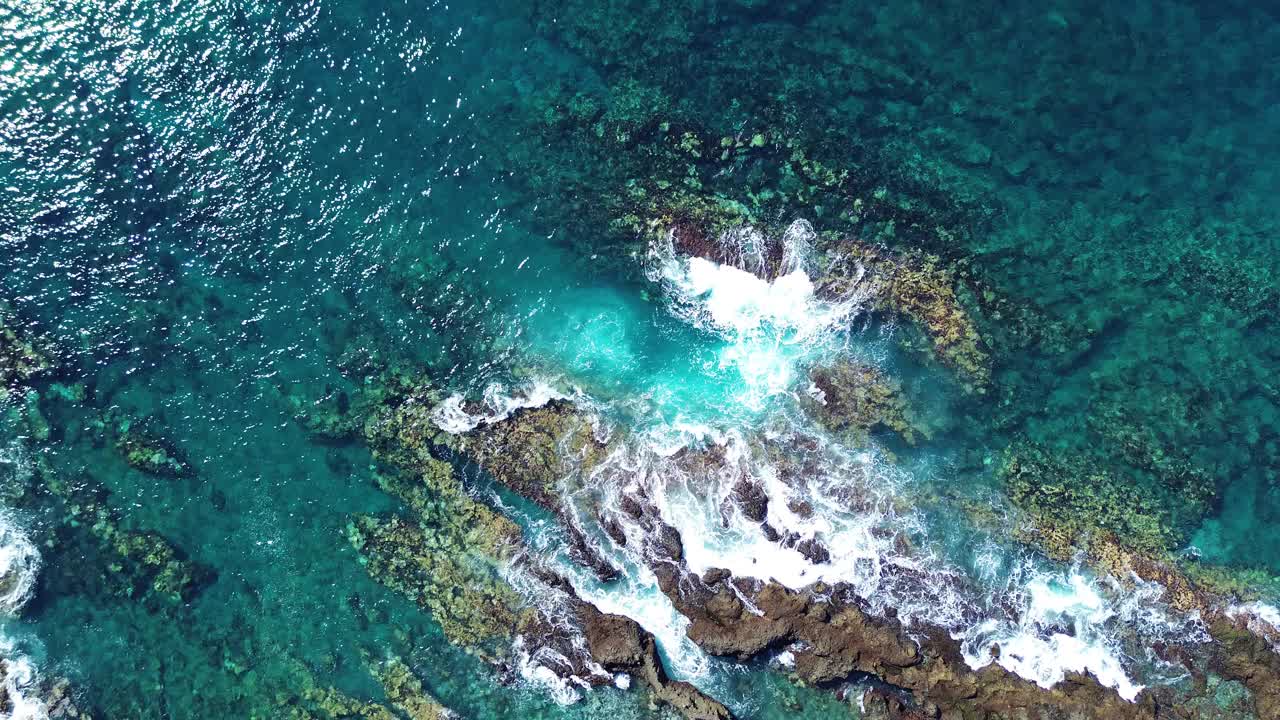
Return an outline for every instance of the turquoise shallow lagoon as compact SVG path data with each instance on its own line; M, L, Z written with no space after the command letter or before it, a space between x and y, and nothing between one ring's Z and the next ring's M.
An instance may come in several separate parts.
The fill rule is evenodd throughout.
M749 659L700 650L634 543L617 543L593 512L641 486L682 545L681 566L698 577L721 567L788 586L850 583L871 615L938 625L989 664L1002 646L1075 657L1107 688L1222 686L1213 700L1170 717L1266 717L1265 692L1224 675L1211 639L1166 597L1121 588L1099 537L1174 567L1224 607L1273 608L1280 599L1279 179L1280 17L1256 3L1070 1L1049 7L997 3L649 2L639 0L501 3L354 0L293 2L0 1L0 426L1 539L0 595L32 583L2 622L9 718L60 717L36 698L61 678L81 712L103 718L419 717L375 671L397 657L424 693L462 718L679 716L634 680L586 688L540 676L529 658L462 647L441 616L377 577L351 531L357 515L413 517L411 503L378 485L392 471L367 426L322 433L308 418L378 404L411 375L482 429L557 395L588 409L622 446L568 502L623 579L598 579L576 562L562 519L463 451L431 450L452 464L468 498L514 520L528 554L564 574L577 594L651 632L667 670L746 718L877 717L858 703L863 688L900 687L864 670L817 683L794 682L794 645L780 639ZM733 482L681 466L677 448L707 448L774 494L768 522L722 503ZM839 296L853 256L868 269L895 257L893 281ZM815 368L856 366L852 404L839 407ZM1031 681L1062 678L1005 657L1001 665ZM936 596L889 576L909 564ZM796 552L798 537L819 541L829 560ZM1158 649L1186 642L1188 663Z

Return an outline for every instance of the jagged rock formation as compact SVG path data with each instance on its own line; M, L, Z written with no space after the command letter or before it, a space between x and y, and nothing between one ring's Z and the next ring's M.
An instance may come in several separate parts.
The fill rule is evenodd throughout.
M964 662L959 643L940 628L914 626L908 629L892 617L873 617L850 588L819 584L798 591L757 579L736 577L722 569L699 577L686 570L679 534L663 522L643 496L626 495L621 510L646 531L651 568L676 609L691 620L688 636L709 653L748 659L770 650L786 648L794 655L794 675L809 683L832 683L863 673L876 677L892 689L872 692L873 707L880 707L889 717L956 718L1153 718L1174 700L1171 689L1145 689L1132 704L1090 675L1071 674L1052 689L1042 688L993 663L975 671ZM1214 671L1229 679L1237 679L1252 691L1260 718L1274 716L1278 658L1264 640L1215 610L1211 597L1165 566L1131 555L1123 566L1164 581L1176 606L1203 608L1210 620L1210 632L1219 643L1213 662ZM759 495L746 486L734 493L749 515L763 516ZM550 415L527 410L515 413L505 424L536 423ZM601 655L634 657L634 650L623 651L617 643L598 641ZM507 439L536 438L545 444L545 436L530 427L503 434ZM515 483L512 490L543 486L535 469ZM506 456L491 449L485 460L490 464L505 462ZM555 409L556 426L564 425L565 405ZM511 475L500 471L493 473L500 479Z
M429 405L421 400L432 396L428 385L408 388L384 407L375 408L359 423L376 455L396 468L376 476L379 487L402 500L411 517L355 517L348 532L374 578L412 598L438 621L450 640L502 668L513 664L512 641L550 651L552 671L590 685L611 684L614 672L632 674L645 682L656 701L669 704L691 720L728 720L729 710L687 683L669 680L662 666L653 637L628 618L604 614L577 596L569 582L521 551L520 530L513 522L467 494L452 467L434 455L449 449L471 451L505 485L549 509L560 508L555 484L569 471L571 457L593 463L604 450L584 416L561 402L519 412L537 422L484 425L465 437L451 437L435 430ZM537 594L555 597L560 617L552 618L509 584L503 573L516 573L537 586ZM602 562L579 535L575 554L583 563ZM566 622L585 639L586 653Z

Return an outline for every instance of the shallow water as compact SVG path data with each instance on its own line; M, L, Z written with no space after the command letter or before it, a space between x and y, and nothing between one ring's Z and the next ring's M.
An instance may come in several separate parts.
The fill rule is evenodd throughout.
M855 578L883 603L909 605L864 570L889 560L866 523L906 528L921 551L908 561L967 578L984 590L964 601L1000 616L974 643L1016 636L1017 623L995 612L1004 589L1025 600L1024 615L1068 615L1074 632L1045 640L1050 654L1089 654L1065 643L1097 638L1114 685L1166 682L1171 672L1143 656L1152 636L1193 631L1130 620L1105 580L1047 559L959 516L955 498L1007 507L991 474L1004 447L1026 438L1115 468L1139 493L1160 487L1151 468L1127 466L1092 423L1111 402L1159 447L1209 474L1220 496L1205 512L1170 504L1178 551L1227 568L1252 571L1260 601L1276 603L1280 566L1280 399L1275 391L1276 150L1276 22L1264 8L1149 2L1124 10L1078 0L1053 10L920 5L712 3L670 13L648 3L499 4L359 2L0 2L0 296L20 329L57 347L62 369L34 384L49 432L6 418L0 477L17 489L49 479L104 491L123 528L157 532L214 574L192 601L156 609L95 584L106 560L69 529L63 504L13 501L5 512L43 556L33 596L4 630L42 675L67 676L106 717L278 717L277 696L306 681L377 699L361 654L404 656L434 696L464 717L645 717L641 695L605 687L563 706L538 683L499 683L500 673L448 643L430 615L368 577L345 533L352 514L397 511L396 501L373 485L373 460L360 444L318 443L296 424L285 394L316 396L354 389L338 368L360 350L426 370L444 391L475 398L496 382L512 394L536 380L584 399L636 442L627 470L683 443L803 425L804 372L818 361L854 355L900 378L936 435L913 449L879 437L866 447L831 449L832 467L865 463L890 513L849 517L833 482L821 533L842 539L832 577ZM628 113L730 136L777 128L876 187L907 194L965 231L951 238L904 229L888 242L967 259L998 292L1037 309L1038 332L1015 337L1012 318L984 318L998 356L992 394L965 395L947 370L903 349L909 330L873 321L862 305L814 298L803 262L770 282L728 265L635 251L590 192L618 195L638 165L606 142ZM624 588L595 588L578 576L579 593L634 616L658 637L669 663L747 717L834 717L849 710L829 693L795 688L762 664L743 669L709 661L684 641L665 601L637 571ZM672 486L664 507L700 568L776 562L778 580L799 586L804 561L737 526L691 541L717 514L714 492ZM130 468L103 433L103 417L141 419L185 453L194 475L163 478ZM799 233L839 229L841 208L786 184L767 221ZM533 132L578 94L625 106L600 120L598 147L569 132ZM715 178L717 193L764 186L780 171L765 160ZM524 517L529 541L553 556L561 548ZM84 400L61 399L52 382L84 386ZM1057 667L1025 672L1051 681Z

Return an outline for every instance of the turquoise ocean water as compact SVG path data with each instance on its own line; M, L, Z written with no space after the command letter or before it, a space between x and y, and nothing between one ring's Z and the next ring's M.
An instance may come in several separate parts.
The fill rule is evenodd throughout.
M287 397L355 392L342 368L356 349L426 371L443 392L477 396L495 382L514 389L536 377L579 390L636 433L677 425L773 429L796 418L797 387L808 364L841 355L864 358L899 378L933 435L912 448L885 437L877 458L919 508L918 540L940 560L982 575L970 549L993 534L956 514L961 502L1005 506L994 471L1005 448L1028 442L1113 467L1128 492L1155 496L1169 551L1209 570L1239 573L1260 601L1280 601L1280 393L1276 384L1280 163L1280 17L1249 3L1143 2L1127 8L1076 0L1053 5L704 2L492 3L307 0L299 3L0 0L0 297L8 324L49 347L59 366L7 398L0 447L6 522L32 539L42 559L32 596L3 632L43 675L65 677L103 718L287 717L277 704L303 680L363 699L382 698L364 657L402 656L432 695L463 717L648 717L639 693L604 687L570 705L451 646L430 614L370 578L346 536L352 515L400 510L374 483L374 461L361 443L316 441L297 424ZM707 180L707 190L738 201L772 186L765 222L840 229L842 208L820 194L790 190L776 169L799 153L851 171L858 186L907 198L904 211L960 230L943 235L882 234L880 241L957 261L1028 314L983 314L994 369L987 393L965 393L948 370L905 347L908 331L853 313L806 335L821 306L743 326L693 321L629 232L607 222L613 202L650 167L645 143L662 124L700 128L713 137L794 137L795 147ZM171 604L121 591L108 583L114 561L81 525L90 496L125 530L156 533L203 570L190 597ZM743 717L846 717L853 711L829 692L795 687L763 664L723 665L700 681ZM110 437L123 418L172 444L193 469L176 477L130 468ZM1174 459L1207 478L1214 498L1195 505L1165 486ZM534 546L544 543L536 510L517 511ZM1022 547L999 543L1004 583ZM51 482L71 491L57 500L32 488ZM578 133L571 108L595 103ZM1122 449L1140 444L1149 453L1136 463Z

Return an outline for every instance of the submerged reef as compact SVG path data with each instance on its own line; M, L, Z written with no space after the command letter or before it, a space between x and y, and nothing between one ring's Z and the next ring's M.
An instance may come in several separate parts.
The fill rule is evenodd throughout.
M982 391L990 380L991 359L974 320L956 292L958 279L954 271L940 258L917 252L893 254L858 241L843 239L825 247L824 254L831 259L818 280L819 292L830 296L841 297L853 294L869 298L876 309L896 314L912 322L927 337L933 352L942 363L959 373L969 390Z
M114 437L114 446L130 466L141 471L155 475L178 478L189 477L194 474L194 470L182 451L172 443L143 428L141 424L124 417L110 416L104 421L109 427L109 431Z
M216 578L211 568L189 558L185 552L155 531L128 529L120 511L111 506L110 493L88 476L66 479L47 467L41 473L40 492L48 494L58 510L61 527L56 531L57 543L68 545L60 551L70 556L69 547L82 555L78 568L60 568L58 584L66 583L68 590L78 589L96 593L104 590L123 600L139 602L151 610L168 610L189 602Z
M401 658L391 657L381 662L368 662L369 672L375 677L386 695L386 704L355 699L332 687L319 687L305 670L300 672L305 682L298 697L288 704L288 717L292 720L310 720L315 717L330 720L342 720L348 718L359 718L364 720L449 720L457 716L425 691L421 682Z
M382 474L377 477L379 486L403 499L415 519L356 516L347 530L351 543L361 554L372 577L413 598L420 606L430 611L451 642L492 658L528 618L520 597L499 577L503 567L509 562L519 536L519 527L467 496L447 463L432 460L419 475Z
M55 365L55 361L49 352L39 347L12 326L7 309L0 305L0 402L5 401L20 385L25 385L35 378L50 371Z
M922 438L928 438L928 431L915 422L898 383L882 374L874 367L850 361L816 368L810 372L809 378L818 392L810 410L820 424L831 431L849 433L855 441L865 442L870 432L885 428L897 434L912 446Z
M1130 547L1147 552L1176 550L1184 543L1197 522L1212 509L1218 494L1212 477L1184 461L1161 454L1152 455L1150 448L1130 439L1125 445L1130 455L1128 462L1100 464L1091 455L1074 455L1029 444L1015 445L1007 450L999 474L1008 498L1027 513L1037 527L1040 542L1052 556L1067 560L1092 530L1113 531ZM1137 488L1150 488L1150 492L1134 493Z

